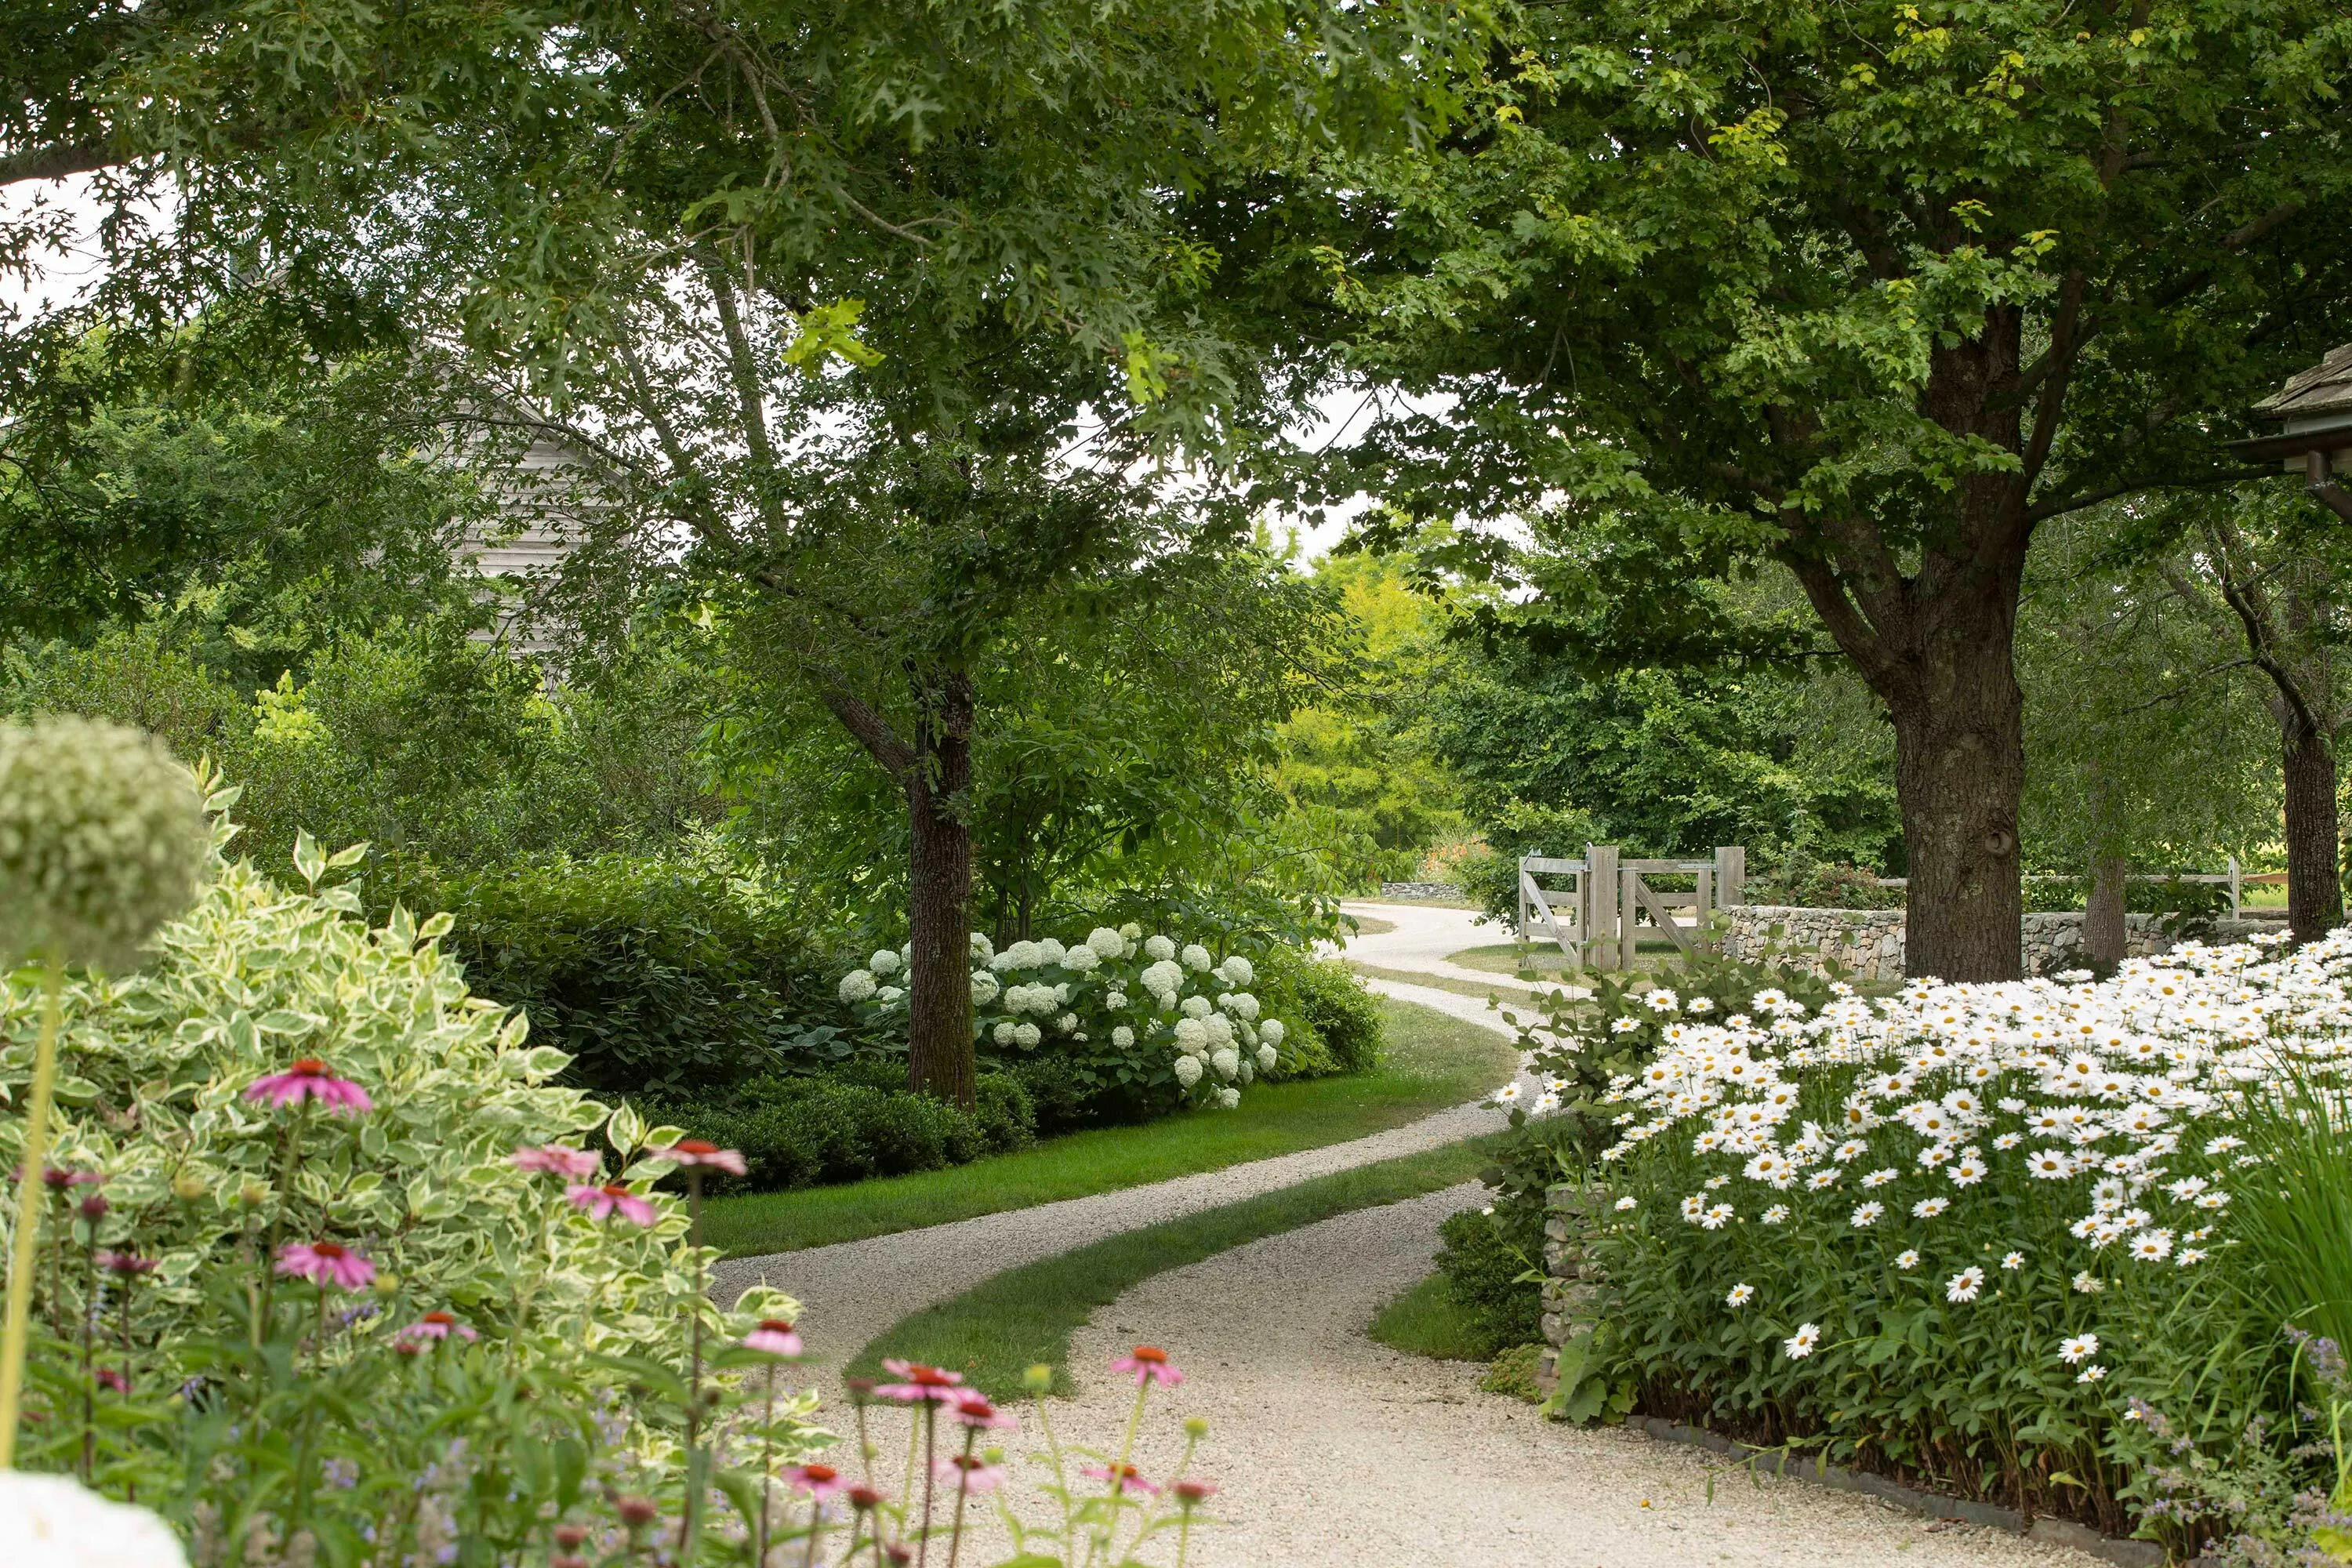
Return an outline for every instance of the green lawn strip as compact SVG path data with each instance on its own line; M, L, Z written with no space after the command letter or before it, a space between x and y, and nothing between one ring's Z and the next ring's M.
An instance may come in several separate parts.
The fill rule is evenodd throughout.
M1505 974L1517 973L1522 953L1517 944L1499 943L1469 947L1447 955L1447 961L1459 965ZM1548 942L1529 942L1525 954L1529 967L1541 974L1581 973L1556 946Z
M1434 1359L1477 1362L1486 1360L1483 1345L1465 1315L1454 1302L1444 1276L1433 1272L1411 1289L1389 1303L1374 1319L1369 1330L1370 1339L1405 1353Z
M1399 1202L1473 1179L1493 1156L1497 1139L1490 1136L1351 1169L1100 1241L992 1277L961 1296L901 1321L853 1359L850 1375L874 1375L885 1358L903 1358L956 1370L993 1399L1019 1395L1025 1368L1043 1363L1054 1368L1054 1392L1067 1394L1074 1387L1067 1364L1071 1334L1097 1308L1108 1305L1145 1279L1258 1239L1356 1210Z
M1506 984L1490 984L1381 966L1350 959L1345 961L1349 968L1360 976L1411 984L1484 1000L1489 997L1500 996L1507 1000L1527 994L1518 988Z
M1370 1073L1250 1088L1237 1110L1193 1111L1142 1125L1097 1129L1044 1142L1031 1149L957 1167L836 1186L715 1199L705 1209L706 1237L730 1256L757 1256L874 1237L1138 1185L1336 1143L1397 1127L1486 1093L1507 1080L1517 1065L1515 1047L1495 1031L1419 1006L1382 999L1389 1050L1383 1067Z

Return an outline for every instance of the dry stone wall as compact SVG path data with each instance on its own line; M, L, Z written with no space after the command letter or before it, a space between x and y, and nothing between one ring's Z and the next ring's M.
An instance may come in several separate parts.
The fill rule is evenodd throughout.
M1751 904L1727 909L1727 952L1732 956L1757 957L1775 949L1808 957L1816 970L1832 959L1862 984L1901 980L1904 973L1905 913L1900 910L1856 910ZM2080 911L2026 913L2021 929L2026 973L2040 975L2080 947L2084 914ZM2126 955L2146 956L2168 950L2170 944L2156 915L2127 915ZM2257 921L2216 921L2208 941L2230 942L2284 929L2280 922Z

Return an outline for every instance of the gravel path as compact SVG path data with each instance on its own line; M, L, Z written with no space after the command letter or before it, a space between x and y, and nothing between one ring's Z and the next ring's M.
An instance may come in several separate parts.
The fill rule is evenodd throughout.
M811 1352L837 1368L898 1320L959 1294L987 1277L1115 1235L1341 1171L1438 1147L1504 1127L1505 1114L1486 1102L1473 1102L1368 1137L1146 1185L887 1236L792 1252L723 1261L715 1268L712 1295L730 1303L747 1287L762 1283L783 1289L801 1300L805 1340ZM1482 1001L1423 987L1368 981L1380 993L1509 1034L1508 1027Z
M1717 1469L1709 1502L1710 1457L1620 1428L1576 1429L1547 1422L1528 1405L1475 1390L1478 1367L1402 1355L1373 1342L1363 1332L1378 1308L1427 1274L1445 1215L1482 1200L1474 1183L1394 1205L1349 1214L1152 1278L1122 1298L1075 1338L1072 1361L1083 1388L1055 1422L1075 1443L1114 1447L1133 1398L1128 1384L1090 1371L1138 1342L1165 1347L1191 1377L1148 1417L1139 1461L1148 1475L1168 1473L1178 1415L1202 1415L1213 1426L1198 1470L1223 1486L1213 1510L1226 1524L1195 1535L1191 1563L1202 1568L1672 1568L1727 1563L1750 1568L1862 1568L2083 1563L2077 1554L1974 1527L1933 1524L1871 1500L1796 1481Z
M1344 944L1344 956L1384 969L1407 971L1472 982L1504 991L1534 989L1512 976L1448 962L1448 955L1465 949L1510 940L1505 927L1475 924L1475 912L1429 906L1349 900L1342 904L1344 912L1395 924L1394 931L1356 934Z

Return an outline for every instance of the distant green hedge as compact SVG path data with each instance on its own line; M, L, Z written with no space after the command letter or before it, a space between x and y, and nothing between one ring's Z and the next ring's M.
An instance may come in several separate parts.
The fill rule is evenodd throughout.
M1026 1092L1010 1075L984 1071L978 1077L976 1112L968 1114L930 1097L851 1078L767 1077L745 1080L713 1097L678 1100L654 1095L638 1098L636 1106L650 1121L681 1126L691 1134L743 1152L749 1168L746 1178L720 1180L715 1190L772 1191L941 1168L1025 1146L1033 1141L1034 1121Z
M372 901L387 906L396 899L416 910L449 910L457 922L446 942L477 994L529 1009L535 1038L575 1057L567 1077L581 1086L605 1091L697 1092L761 1072L815 1069L847 1056L857 1045L829 993L824 970L790 923L708 869L671 858L612 855L583 859L562 858L465 871L413 864L385 867L368 889Z

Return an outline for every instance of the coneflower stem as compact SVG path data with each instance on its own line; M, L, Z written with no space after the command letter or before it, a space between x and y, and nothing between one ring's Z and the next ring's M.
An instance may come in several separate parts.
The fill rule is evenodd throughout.
M971 1473L969 1464L959 1465L959 1482L950 1542L950 1551L947 1568L955 1568L959 1555ZM969 1462L978 1436L978 1428L968 1428L963 1457Z
M935 1473L935 1445L937 1404L927 1400L924 1405L924 1428L923 1446L924 1484L920 1531L918 1543L918 1568L922 1568L927 1562L933 1506Z
M23 1376L27 1349L31 1285L37 1260L37 1247L45 1171L47 1130L54 1092L58 1036L60 1019L63 965L53 957L44 966L41 1023L37 1046L35 1071L23 1142L16 1230L12 1238L4 1330L0 1330L0 1471L11 1468L20 1412Z

